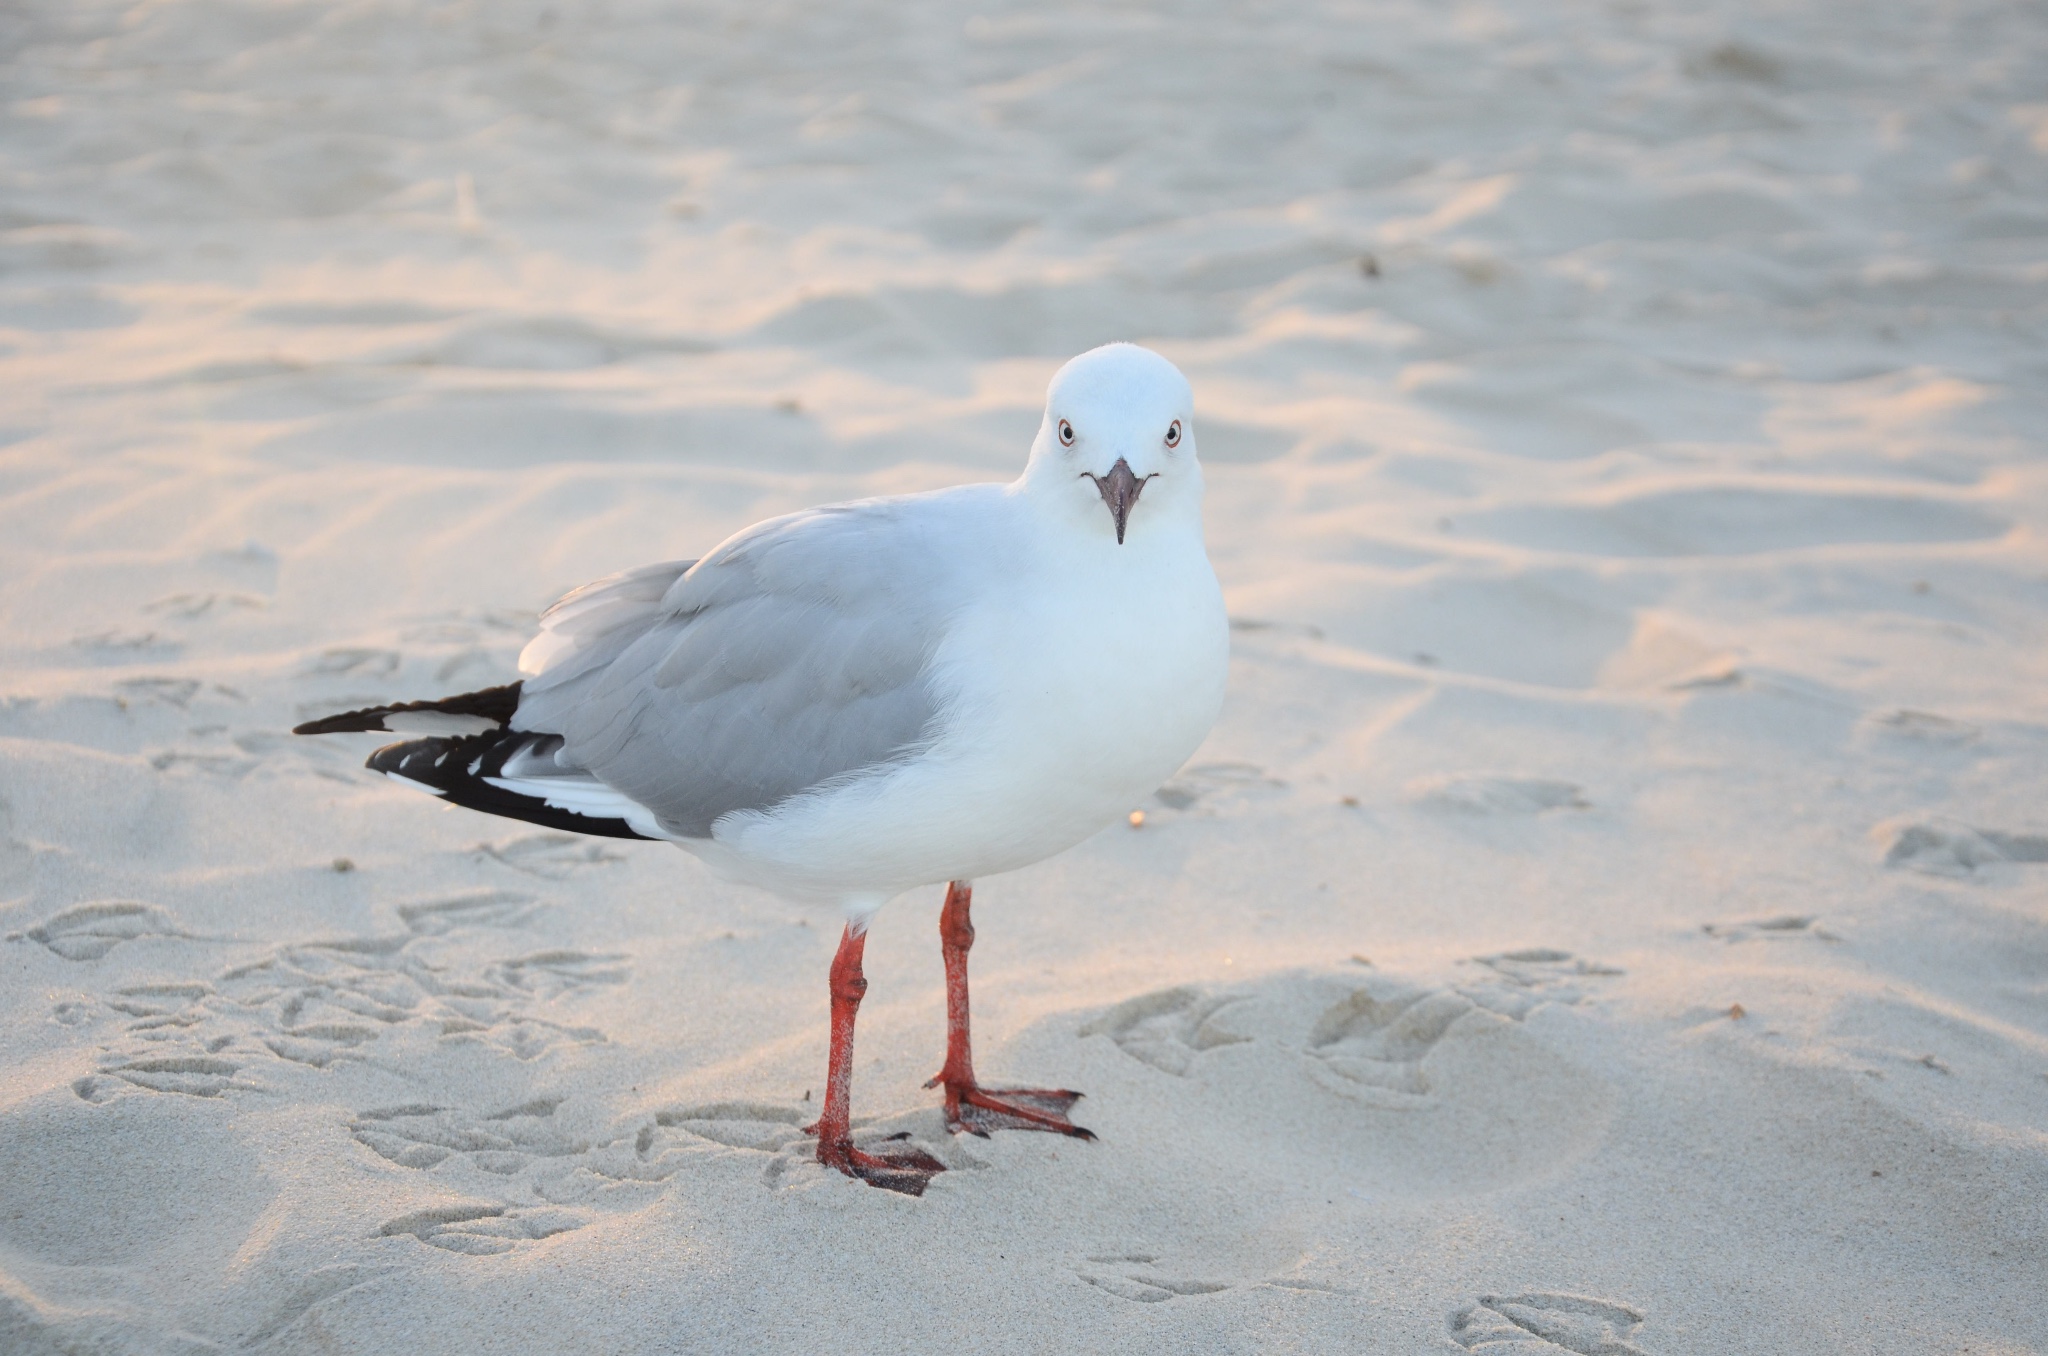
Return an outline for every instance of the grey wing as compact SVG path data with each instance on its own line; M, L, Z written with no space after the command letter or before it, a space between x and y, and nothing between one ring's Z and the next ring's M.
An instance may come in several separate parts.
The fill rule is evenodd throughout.
M929 738L938 710L926 673L948 610L929 588L931 549L895 503L880 501L776 519L732 540L673 582L657 602L643 600L653 575L632 590L628 575L609 585L620 595L564 599L559 629L582 624L572 644L543 654L547 662L524 689L515 727L561 734L553 759L564 773L592 775L651 810L670 834L705 838L721 814L767 808L807 789L911 754Z
M540 634L523 649L519 658L520 671L530 676L522 683L525 698L567 685L616 659L625 648L670 612L662 603L669 590L698 562L673 561L639 567L610 575L580 587L563 596L540 615Z

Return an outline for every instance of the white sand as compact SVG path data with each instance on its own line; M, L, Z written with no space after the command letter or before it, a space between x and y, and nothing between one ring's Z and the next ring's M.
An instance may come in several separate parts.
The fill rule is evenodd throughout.
M0 606L0 1352L873 1352L2017 1353L2048 1350L2048 471L2048 28L2033 5L1387 3L1360 8L792 5L35 3L0 13ZM949 1143L923 1081L942 1053L937 893L892 905L870 946L855 1109L955 1165L918 1201L821 1173L794 1132L822 1078L831 920L717 882L670 847L567 839L429 804L360 770L371 741L287 737L310 714L503 682L535 611L561 589L812 502L1014 474L1057 361L1110 337L1154 343L1196 382L1216 560L1241 626L1226 718L1146 821L977 891L976 1005L985 1074L1079 1086L1096 1146L1025 1134Z

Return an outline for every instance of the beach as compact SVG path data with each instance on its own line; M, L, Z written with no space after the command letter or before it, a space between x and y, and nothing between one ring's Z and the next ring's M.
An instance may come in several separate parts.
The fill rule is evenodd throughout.
M2048 1352L2048 110L2048 28L2028 5L1374 3L1244 6L34 3L0 26L0 1352L13 1353L1474 1352L1495 1356ZM869 939L853 1107L863 1139L901 1134L948 1165L920 1199L870 1188L813 1162L837 915L724 882L669 844L580 837L439 805L362 768L378 736L292 737L302 720L510 682L540 610L572 587L810 505L1016 476L1061 362L1113 339L1156 348L1193 382L1210 551L1233 619L1229 694L1209 742L1128 821L1029 869L976 882L975 1023L983 1078L1077 1089L1097 1139L948 1136L929 1079L945 1049L937 887L892 902Z

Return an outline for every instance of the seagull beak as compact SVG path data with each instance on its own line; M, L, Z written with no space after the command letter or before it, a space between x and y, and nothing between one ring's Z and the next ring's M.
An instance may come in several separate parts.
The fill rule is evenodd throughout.
M1107 476L1098 477L1085 473L1095 483L1102 498L1112 514L1119 546L1124 543L1128 517L1139 496L1145 482L1136 477L1125 459L1120 458Z

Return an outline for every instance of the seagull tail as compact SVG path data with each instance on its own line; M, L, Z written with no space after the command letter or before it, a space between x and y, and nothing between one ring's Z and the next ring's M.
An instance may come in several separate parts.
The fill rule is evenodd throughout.
M337 714L296 726L294 734L389 732L426 736L379 748L365 765L401 784L475 811L573 832L605 837L651 839L663 836L652 813L584 771L557 766L552 756L563 744L560 735L509 728L519 703L520 683L445 698L378 707Z

